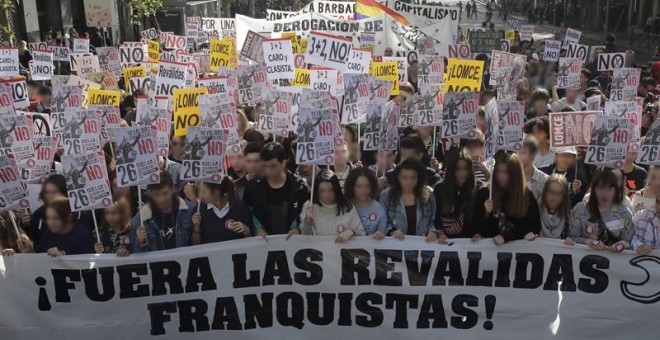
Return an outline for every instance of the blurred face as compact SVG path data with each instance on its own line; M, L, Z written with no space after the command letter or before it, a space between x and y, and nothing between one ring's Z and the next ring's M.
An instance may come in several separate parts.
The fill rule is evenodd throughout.
M630 152L630 151L626 154L626 158L625 158L627 162L633 162L637 159L638 153L639 152Z
M393 56L393 52L392 48L388 47L385 49L384 56Z
M401 187L402 193L413 193L416 186L418 182L418 175L415 170L407 169L402 169L399 174L398 179Z
M43 197L44 203L48 203L53 201L54 199L62 196L62 195L54 184L50 183L46 183L44 186L43 191Z
M60 218L55 210L51 208L46 208L45 213L45 217L46 223L50 231L55 234L66 234L73 226L72 222L70 225Z
M466 183L469 177L472 170L469 166L468 162L464 160L459 160L457 164L455 175L456 177L456 181L458 185L462 185Z
M401 161L411 158L419 160L421 160L422 156L422 154L413 149L406 149L404 148L400 150Z
M505 189L508 185L509 179L508 169L505 163L499 163L496 165L495 172L496 172L495 177L496 180L498 185L501 189Z
M578 94L579 94L577 90L567 89L566 90L566 97L567 101L572 102L574 102L577 98Z
M209 187L205 185L201 185L199 193L200 195L200 199L201 199L203 203L208 204L212 203L217 200L218 197L215 196L218 196Z
M383 168L387 168L391 166L394 162L395 155L394 152L390 151L384 151L386 152L381 152L377 154L377 158L379 167Z
M538 100L534 102L534 108L537 113L545 113L547 110L547 102L544 100Z
M565 191L563 187L560 183L556 182L552 182L548 184L548 188L547 195L545 199L546 204L548 209L555 210L559 208L563 201L565 195Z
M617 180L617 184L619 187L623 187L624 181L624 176L622 171L618 169L616 170L613 171L613 172Z
M368 179L364 176L360 176L356 181L354 189L354 195L356 199L362 201L366 201L371 199L371 186Z
M329 182L323 182L319 184L318 191L319 199L322 203L327 205L331 205L336 203L336 199L332 184Z
M519 160L520 160L523 166L526 166L531 164L533 160L534 156L531 152L528 147L524 147L519 151L517 152Z
M423 139L427 139L428 138L432 135L433 129L433 127L429 126L423 126L419 128L420 133L420 137Z
M556 154L555 161L556 159L556 168L561 171L565 171L572 167L575 163L576 159L575 155L570 154L566 153L562 153L560 154Z
M660 193L660 168L654 168L651 172L650 178L649 181L649 186L654 192L659 193Z
M112 193L123 197L129 197L130 195L130 187L119 187L117 184L117 178L115 178L111 181L110 181Z
M173 157L176 158L183 158L184 152L185 140L181 137L173 137L170 143L170 151Z
M248 153L244 158L245 166L245 170L249 172L251 175L255 177L260 175L262 171L262 166L260 156L258 152L254 152L252 153Z
M409 68L409 72L415 73L418 72L418 62L414 62L410 64Z
M581 87L585 87L589 79L587 77L584 73L580 73L580 85Z
M172 187L163 187L165 188L147 190L151 200L160 211L164 212L168 212L172 207L174 196L174 191Z
M595 193L599 206L608 207L613 204L616 192L616 188L605 185L600 185L595 188Z
M262 161L264 172L267 178L271 180L276 180L280 178L284 172L286 164L286 159L281 162L276 158L274 158L267 161Z
M340 147L335 150L335 164L347 164L348 162L348 150L346 145Z
M105 209L103 210L105 221L111 226L119 226L121 222L121 215L120 211L117 207L113 206Z
M547 143L548 139L548 136L544 129L536 127L534 127L532 131L532 134L539 143L539 144L543 144Z
M244 157L242 153L238 154L229 156L229 160L231 165L231 168L238 171L242 171L245 170L245 166Z

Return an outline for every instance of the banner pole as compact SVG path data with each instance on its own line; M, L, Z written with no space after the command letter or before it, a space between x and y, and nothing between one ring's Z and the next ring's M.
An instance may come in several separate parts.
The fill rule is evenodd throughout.
M434 125L433 127L432 145L432 152L431 157L435 157L436 139L437 128Z
M97 243L100 243L100 236L97 221L95 213L95 210L91 210L94 226L96 234Z
M315 164L311 164L313 165L312 178L310 192L310 202L312 205L312 207L314 203L313 200L314 192L314 188L316 173L315 168L316 170L316 166Z
M13 212L14 211L9 210L9 212L10 220L11 220L14 231L18 240L20 240L21 236L16 222L16 218Z
M138 185L137 187L138 195L138 214L140 218L140 226L143 226L144 223L142 213L142 196L141 189Z
M358 146L357 155L358 161L361 161L361 154L360 137L360 124L361 123L357 122L357 142Z

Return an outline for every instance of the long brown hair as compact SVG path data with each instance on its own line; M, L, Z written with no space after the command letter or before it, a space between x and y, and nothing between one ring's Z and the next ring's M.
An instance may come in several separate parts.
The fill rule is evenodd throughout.
M131 212L130 207L127 201L124 197L119 197L114 201L113 205L105 209L118 209L121 217L121 227L124 228L128 226L131 220ZM105 213L103 213L101 219L101 227L105 230L110 230L110 226L106 220Z
M391 208L395 209L398 204L401 197L402 190L398 179L402 170L412 170L416 172L418 177L416 186L413 191L418 204L422 206L428 202L430 198L430 192L427 188L425 183L426 181L426 172L424 166L419 160L412 158L408 158L393 170L393 179L388 203Z
M466 215L470 215L470 206L473 200L474 194L477 186L473 170L473 161L469 154L464 149L459 152L449 156L446 163L446 175L440 186L436 187L441 190L436 197L439 201L435 203L441 208L440 213L444 216L448 216L454 213L458 209ZM460 161L465 162L469 170L469 174L467 179L463 186L459 189L456 179L456 172ZM462 206L457 206L457 190L460 190Z
M230 208L232 207L235 199L235 195L234 182L233 178L229 176L224 176L219 183L209 182L203 182L203 185L207 187L210 191L215 193L219 192L225 197ZM217 207L220 209L223 207Z
M492 199L494 207L494 211L499 212L504 212L506 216L517 218L522 218L527 215L529 207L529 194L524 176L523 167L517 155L513 153L501 153L495 156L496 161L493 169L492 180ZM506 188L501 188L497 181L497 168L499 164L506 164L508 175L508 182Z
M609 170L602 170L604 171L597 172L594 177L590 189L590 195L587 204L588 211L590 216L589 221L594 223L598 223L602 218L600 212L599 204L596 193L596 188L601 187L610 187L615 189L615 195L613 203L617 205L616 201L620 194L620 188L617 182L617 179L613 172Z
M562 219L566 219L569 215L570 211L570 201L568 193L568 183L566 178L564 175L556 174L552 174L547 180L542 190L539 207L542 213L548 211L547 202L547 197L549 190L550 185L553 183L558 183L562 187L563 193L562 197L562 201L555 214Z

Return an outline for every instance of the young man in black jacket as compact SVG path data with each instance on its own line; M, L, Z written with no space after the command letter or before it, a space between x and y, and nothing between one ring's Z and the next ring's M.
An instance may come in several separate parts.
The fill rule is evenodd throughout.
M264 172L264 176L250 180L245 187L243 200L249 207L253 215L253 222L257 235L266 239L267 235L288 234L287 239L295 234L299 234L299 217L304 203L310 199L310 190L305 180L294 175L286 169L288 154L286 148L277 142L272 142L265 145L260 154Z

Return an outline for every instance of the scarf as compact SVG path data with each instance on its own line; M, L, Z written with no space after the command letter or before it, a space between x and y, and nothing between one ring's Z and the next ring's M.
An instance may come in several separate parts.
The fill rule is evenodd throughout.
M543 211L540 217L541 221L541 225L540 236L550 238L560 238L565 228L566 223L566 219L561 218L556 215L548 213L547 211Z

